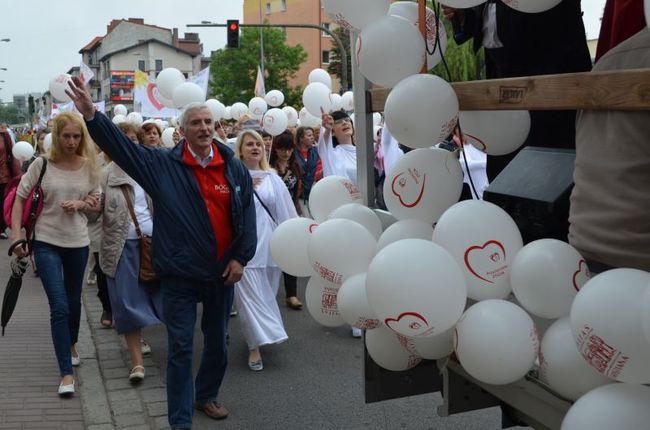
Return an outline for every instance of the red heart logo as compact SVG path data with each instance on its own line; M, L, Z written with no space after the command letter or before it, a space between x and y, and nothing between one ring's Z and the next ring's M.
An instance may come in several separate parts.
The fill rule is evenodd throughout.
M402 172L393 178L391 185L391 189L393 193L399 200L401 205L407 208L412 208L418 205L423 198L426 182L426 174L422 174L422 180L420 180L420 173L415 169L410 169L409 167L408 171L415 185L419 187L419 191L416 192L417 196L412 202L406 202L401 193L405 191L407 192L413 190L414 187L410 185L409 177L404 175L408 172ZM413 194L412 192L408 194Z
M416 312L404 312L396 318L389 317L384 320L385 325L394 331L400 334L404 334L408 331L410 336L417 336L426 334L434 330L434 328L429 326L428 321L420 314Z
M164 109L164 105L156 98L155 92L157 92L157 88L155 83L149 83L147 87L147 95L150 101L156 109L160 111L160 110Z
M309 233L313 233L313 232L318 226L318 224L317 224L313 223L315 224L310 224L308 228L309 232Z
M502 267L506 260L506 253L505 248L498 240L491 240L486 242L481 246L477 245L469 247L464 254L464 261L467 268L473 275L482 280L489 283L495 283L490 280L486 277L491 275L493 279L504 274L504 269L508 266Z
M590 279L590 273L586 261L582 258L578 263L578 269L574 273L572 279L572 283L575 290L579 291L582 286L586 283L586 281ZM582 275L579 279L579 277L582 273Z

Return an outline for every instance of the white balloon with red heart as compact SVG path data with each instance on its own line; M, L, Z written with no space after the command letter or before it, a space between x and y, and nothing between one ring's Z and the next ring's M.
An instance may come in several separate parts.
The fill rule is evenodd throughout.
M449 253L439 246L429 241L417 239L406 239L390 244L377 253L367 270L366 289L369 304L380 321L396 332L409 337L429 337L441 334L453 327L460 317L465 307L467 295L465 280L462 271Z
M385 15L388 11L391 0L357 0L353 1L347 0L322 0L322 5L333 20L340 26L350 31L360 31L369 24Z
M609 378L599 373L586 362L579 353L572 335L570 320L568 316L556 320L546 331L541 342L539 357L540 364L539 369L540 380L547 384L556 392L567 399L576 400L589 391L599 386L613 382Z
M366 347L369 355L376 364L385 369L393 371L403 371L414 367L421 362L422 358L418 356L413 346L413 340L405 336L399 334L383 326L378 326L377 328L366 332Z
M312 276L307 284L305 292L305 300L308 311L313 318L320 324L327 327L337 327L346 323L342 318L339 311L337 301L338 290L339 286L331 284L318 276Z
M433 234L433 241L447 250L462 269L468 286L468 296L474 300L503 299L511 293L510 273L515 256L523 246L522 237L514 221L503 209L487 201L475 200L468 200L457 203L449 208L439 219Z
M442 59L442 55L446 52L447 38L446 31L441 19L437 20L434 11L427 7L426 12L427 48L427 69L431 69L437 65ZM398 1L391 4L388 14L402 17L412 23L415 27L419 29L419 11L418 3L410 1ZM440 40L439 47L437 42L438 36ZM433 52L431 55L429 52Z
M330 97L330 89L324 84L320 82L312 82L304 89L302 101L304 106L311 115L317 117L321 117L324 113L329 113L332 109L332 103Z
M346 279L341 286L338 292L338 306L342 319L353 327L369 330L374 329L381 324L372 310L368 302L366 291L366 273L361 273L352 276Z
M531 122L529 111L514 111L461 111L459 117L462 132L468 142L481 151L491 155L504 155L513 152L523 144L527 138L530 130Z
M282 108L282 110L285 114L287 116L288 124L286 124L290 127L296 126L298 119L298 113L295 108L294 108L290 106L286 106Z
M260 97L253 97L249 102L248 107L249 111L253 118L258 119L256 120L261 120L264 114L268 109L267 103L264 98Z
M431 240L432 235L434 230L431 224L415 219L404 219L396 222L387 227L378 240L377 249L378 252L388 245L402 239L414 239Z
M312 236L313 231L319 226L314 220L309 218L297 217L288 220L282 223L276 228L271 237L270 244L270 250L271 256L275 262L282 270L282 271L294 276L310 276L314 273L308 256L308 244Z
M57 100L63 102L68 102L72 99L67 95L65 91L70 89L69 84L71 81L71 75L66 73L62 73L52 78L49 83L49 90L53 97Z
M433 75L425 74L417 74L406 78L398 83L389 94L386 100L384 114L386 124L394 138L402 144L412 148L428 148L447 138L454 130L458 121L459 104L458 99L451 85L443 79Z
M332 212L330 219L340 218L355 221L364 227L378 240L382 233L382 226L381 221L378 216L373 210L362 204L358 203L349 203L339 207Z
M242 116L246 115L249 113L249 109L247 105L241 102L235 102L231 107L230 111L232 119L236 120L240 120Z
M510 279L513 292L519 303L523 307L530 313L543 318L554 319L569 315L572 303L577 293L589 279L590 275L586 261L575 248L565 242L554 239L541 239L530 243L523 247L517 254L512 264Z
M264 99L268 105L272 107L276 107L280 106L284 102L285 98L283 93L281 91L277 90L271 90L265 95Z
M348 179L340 176L331 175L324 178L314 184L310 193L309 204L310 211L316 221L321 222L327 220L336 209L346 204L355 203L363 204L362 196L356 185Z
M572 332L580 353L589 364L602 374L616 381L643 384L650 383L650 344L646 339L643 326L643 319L647 311L644 307L644 298L650 285L650 273L638 269L620 268L600 273L589 280L578 293L573 302L570 313Z
M401 80L420 72L425 61L426 48L424 39L418 29L408 21L400 17L390 15L386 15L368 25L359 35L356 42L355 60L360 72L371 82L382 87L391 88L397 85Z
M537 13L544 12L553 8L559 4L563 0L502 0L504 4L520 12L529 13Z
M436 360L449 356L454 350L453 328L438 335L431 337L416 337L412 338L413 342L413 347L419 356L425 359Z
M272 108L265 113L262 119L262 126L264 130L273 136L276 136L283 133L287 129L288 123L288 119L284 111L280 109L276 108Z
M457 323L454 334L455 352L463 368L472 376L480 381L495 385L502 385L512 383L525 376L528 371L533 367L538 352L539 344L538 334L532 319L522 308L510 302L502 300L485 300L472 305L463 315Z
M320 224L317 229L313 232L308 245L308 254L311 265L315 273L329 282L340 286L345 278L366 271L375 254L376 246L376 241L369 231L361 225L353 221L345 219L331 219Z
M463 181L463 173L459 162L452 152L436 148L431 149L418 149L411 151L400 158L387 174L383 187L384 200L388 209L396 219L417 219L431 225L436 222L447 209L457 202L462 191Z

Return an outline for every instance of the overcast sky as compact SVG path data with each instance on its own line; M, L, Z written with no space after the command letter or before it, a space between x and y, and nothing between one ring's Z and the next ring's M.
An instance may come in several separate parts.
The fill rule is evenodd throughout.
M0 38L11 38L11 43L0 42L0 66L9 70L0 72L0 88L0 99L6 102L12 101L13 95L31 92L43 92L47 90L49 79L78 65L81 57L78 51L96 36L103 36L111 20L131 17L144 18L146 23L168 28L177 27L181 36L185 32L198 32L204 47L204 54L209 55L210 51L223 47L226 41L226 28L186 28L187 24L199 23L204 20L223 24L228 19L243 19L243 0L135 0L125 1L103 0L1 0L2 10L2 24L0 28ZM596 38L600 27L600 19L605 0L581 0L589 38Z

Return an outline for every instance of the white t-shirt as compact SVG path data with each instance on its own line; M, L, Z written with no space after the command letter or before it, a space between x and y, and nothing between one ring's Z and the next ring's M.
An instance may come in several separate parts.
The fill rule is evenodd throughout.
M326 128L322 128L319 139L318 146L319 156L322 162L324 177L335 175L347 178L357 185L357 167L356 146L349 144L340 144L334 147L332 141L331 132L326 132ZM327 139L325 139L325 134L328 134Z
M142 187L136 183L134 183L134 190L135 196L134 209L142 235L148 236L152 236L153 226L152 217L148 207L144 191ZM138 237L135 228L135 226L129 213L129 227L127 235L127 239L137 239Z

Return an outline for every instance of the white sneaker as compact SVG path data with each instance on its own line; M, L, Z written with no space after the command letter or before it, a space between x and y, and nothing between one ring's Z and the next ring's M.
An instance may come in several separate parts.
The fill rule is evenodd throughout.
M95 285L96 283L97 276L95 272L94 271L90 271L88 274L87 279L87 281L86 279L88 285Z
M143 355L147 355L151 354L151 346L143 339L141 339L141 352Z
M363 332L362 329L354 327L352 327L352 336L355 338L360 338L363 336Z
M62 397L70 397L75 394L75 390L74 381L73 383L65 385L61 384L58 389L58 395Z
M79 356L72 356L71 359L71 363L73 367L77 367L81 364L81 360Z

